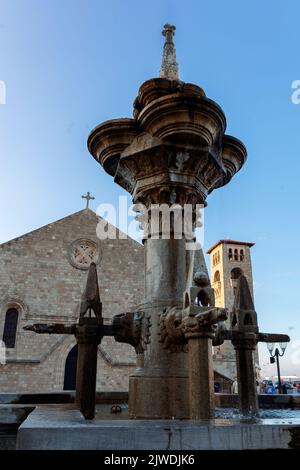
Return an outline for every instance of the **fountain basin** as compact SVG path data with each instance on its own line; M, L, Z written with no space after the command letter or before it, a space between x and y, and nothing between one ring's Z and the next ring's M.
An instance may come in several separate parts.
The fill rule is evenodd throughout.
M260 418L248 420L219 418L209 421L169 420L128 420L123 412L124 419L101 419L97 418L92 421L85 421L80 412L71 405L58 407L49 405L37 407L19 428L17 439L17 449L22 450L155 450L233 450L276 449L300 449L300 411L293 411L299 414L299 418Z

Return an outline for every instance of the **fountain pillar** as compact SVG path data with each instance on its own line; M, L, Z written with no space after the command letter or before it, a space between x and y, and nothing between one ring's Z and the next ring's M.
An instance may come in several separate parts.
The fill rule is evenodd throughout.
M254 359L254 352L256 348L256 340L255 335L248 334L248 337L242 337L241 340L236 339L232 341L236 352L237 374L239 401L239 408L241 412L246 414L249 413L253 414L257 413L259 408L258 405L255 368Z
M174 416L183 418L188 416L188 403L187 399L188 389L188 378L187 357L182 351L172 355L168 350L163 349L163 345L160 341L159 328L160 315L165 307L177 306L182 307L182 299L185 286L185 259L186 255L184 238L176 241L173 237L169 240L148 238L145 242L145 301L141 308L151 317L150 336L151 340L144 354L144 364L142 368L138 368L130 378L129 387L129 410L131 417L150 417L157 418Z
M203 337L191 334L186 336L188 340L188 348L189 370L191 372L189 375L189 387L190 419L196 420L201 419L210 419L214 417L214 388L213 371L212 348L212 339L204 334Z
M239 405L241 413L256 413L258 410L258 405L254 357L254 353L257 343L257 338L259 331L255 309L247 280L242 274L239 278L236 292L234 305L231 317L232 329L232 343L236 352L237 374L239 401Z
M80 410L86 419L93 419L95 414L95 401L96 385L97 363L98 346L101 341L101 337L99 334L99 323L97 318L88 318L80 318L75 335L78 346L78 355L76 379L76 392L75 403L79 406Z

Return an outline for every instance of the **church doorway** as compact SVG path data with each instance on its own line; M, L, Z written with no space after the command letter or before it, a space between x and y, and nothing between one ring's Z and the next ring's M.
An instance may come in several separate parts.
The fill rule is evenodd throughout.
M65 367L64 382L64 390L75 390L76 386L76 373L77 365L78 349L78 345L76 344L70 351L66 359Z

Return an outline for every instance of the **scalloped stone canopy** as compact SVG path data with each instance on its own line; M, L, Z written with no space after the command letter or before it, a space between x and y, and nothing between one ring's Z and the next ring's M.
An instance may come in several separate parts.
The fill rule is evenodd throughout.
M159 194L172 194L173 202L184 203L188 201L203 202L211 191L228 183L235 174L241 169L247 158L246 148L241 141L225 134L226 126L226 119L223 111L218 104L206 97L204 91L196 85L163 78L154 78L143 83L134 102L133 118L114 119L100 124L88 136L88 149L93 156L103 167L105 171L115 178L116 182L132 194L134 200L140 200L157 203L161 202ZM166 196L164 202L169 202Z

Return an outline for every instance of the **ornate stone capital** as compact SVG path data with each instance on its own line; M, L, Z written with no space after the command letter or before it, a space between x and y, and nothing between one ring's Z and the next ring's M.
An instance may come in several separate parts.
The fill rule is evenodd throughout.
M183 318L183 330L186 340L193 337L204 338L204 337L213 339L215 336L216 327L215 326L217 323L225 321L227 318L227 310L225 309L214 307L190 307L189 314Z
M139 203L134 205L133 209L137 214L135 218L139 223L139 227L143 232L143 240L150 238L155 239L169 239L171 238L180 239L184 238L188 241L193 241L195 238L194 231L196 227L202 227L202 222L201 221L203 205L185 204L183 207L178 204L174 204L170 205L166 203L162 204L152 204L148 207L141 203Z
M177 307L166 307L160 316L159 324L160 326L160 341L163 345L164 349L169 349L170 352L174 352L187 351L187 343L190 338L209 338L213 339L215 334L215 324L226 320L227 316L227 311L224 309L214 307L210 308L200 307L191 307L190 314L186 315L186 310L183 310Z
M146 81L140 88L139 94L134 104L134 119L117 119L105 122L94 129L88 139L88 148L91 153L110 175L114 176L117 183L132 194L134 201L148 205L152 203L177 203L182 205L192 199L196 203L203 203L209 193L215 189L228 183L232 177L243 165L246 159L246 150L243 144L233 137L225 135L226 121L223 111L215 102L207 98L203 90L198 86L164 78L157 78Z

